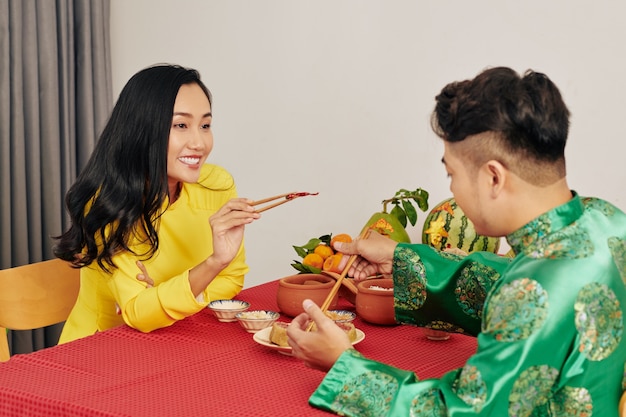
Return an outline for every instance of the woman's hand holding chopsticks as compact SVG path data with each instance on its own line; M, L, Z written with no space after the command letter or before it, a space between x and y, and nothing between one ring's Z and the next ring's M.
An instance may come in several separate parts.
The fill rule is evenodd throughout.
M189 270L189 280L192 293L197 296L226 268L239 253L243 240L245 226L262 217L250 203L249 199L241 198L233 198L225 203L221 208L206 220L210 223L211 229L213 250L205 260Z
M250 224L261 216L249 202L249 200L242 198L236 198L230 200L225 204L214 214L208 219L211 226L213 239L213 259L224 266L229 264L239 251L243 238L245 225Z
M209 220L213 233L213 241L214 251L212 258L225 266L229 264L237 253L242 242L245 225L251 223L260 217L260 213L267 210L293 200L300 197L312 195L316 195L319 193L297 192L292 192L254 201L242 198L236 198L229 201L216 212ZM278 202L260 208L256 206L274 201L279 200Z

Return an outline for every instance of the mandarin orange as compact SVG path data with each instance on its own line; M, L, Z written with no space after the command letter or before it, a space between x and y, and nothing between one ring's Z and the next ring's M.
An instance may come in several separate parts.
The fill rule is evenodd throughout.
M321 256L324 260L330 256L334 254L334 250L329 246L324 244L320 244L314 249L314 253L315 253Z
M328 257L324 262L322 268L323 271L339 273L343 272L342 271L339 266L341 262L343 255L343 254L338 252Z
M337 242L341 242L348 243L352 242L352 239L350 235L343 233L336 235L332 237L330 243L330 247L334 249L334 243Z
M324 259L318 254L314 253L309 253L303 258L302 263L302 264L314 267L315 268L321 269L324 263Z

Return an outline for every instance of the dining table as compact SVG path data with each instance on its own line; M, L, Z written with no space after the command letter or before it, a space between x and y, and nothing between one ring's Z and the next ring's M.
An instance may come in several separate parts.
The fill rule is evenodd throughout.
M0 362L0 416L237 416L326 416L331 414L308 405L309 398L326 374L308 367L298 359L258 341L237 322L220 322L208 308L167 327L144 333L123 325L71 342L29 353L13 355L8 362ZM377 325L366 322L357 315L354 324L365 336L354 348L367 357L415 372L420 379L436 378L451 370L461 367L476 350L476 338L454 333L446 340L431 340L425 337L423 329L409 325ZM278 284L276 280L244 289L235 298L250 303L250 309L279 311L276 299ZM354 310L354 305L340 297L338 308ZM279 320L288 322L292 318L281 314Z

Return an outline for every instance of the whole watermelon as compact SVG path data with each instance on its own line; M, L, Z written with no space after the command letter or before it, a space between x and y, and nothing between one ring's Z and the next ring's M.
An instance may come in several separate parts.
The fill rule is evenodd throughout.
M500 246L500 238L477 235L473 225L456 202L454 198L448 198L440 203L431 210L425 220L422 236L422 242L440 250L456 247L468 253L479 251L486 251L497 253Z

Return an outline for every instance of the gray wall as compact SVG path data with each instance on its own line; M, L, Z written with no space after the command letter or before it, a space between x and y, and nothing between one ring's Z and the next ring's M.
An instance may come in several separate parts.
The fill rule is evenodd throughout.
M450 195L447 178L440 162L443 146L428 127L435 94L449 81L471 78L487 66L509 66L521 72L529 68L547 73L560 88L573 116L567 155L570 186L581 194L605 198L626 210L624 120L626 90L624 50L626 4L618 1L529 0L521 2L493 0L453 1L383 0L258 0L112 0L112 46L114 97L133 73L146 66L163 61L197 68L214 95L214 122L215 148L208 161L224 166L235 176L241 196L256 199L291 191L320 191L317 197L302 198L268 212L245 231L250 270L246 287L294 273L289 263L297 257L291 246L303 244L310 238L329 233L357 234L372 213L382 209L380 202L402 188L423 188L431 192L431 206ZM408 229L414 241L420 240L421 226Z

